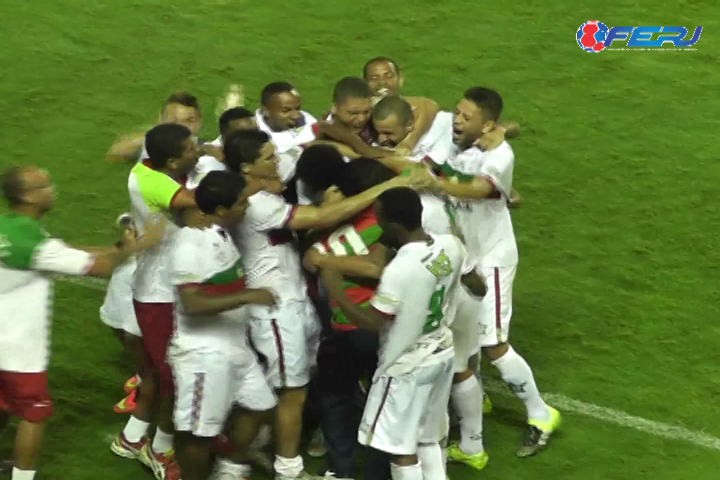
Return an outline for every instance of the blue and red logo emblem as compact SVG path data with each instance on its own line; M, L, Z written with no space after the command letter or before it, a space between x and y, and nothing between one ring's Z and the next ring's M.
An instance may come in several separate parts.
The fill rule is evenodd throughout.
M644 26L634 27L630 26L610 27L595 19L582 24L576 33L576 40L581 49L587 52L599 52L606 49L619 50L640 49L638 50L653 49L676 50L687 49L697 43L704 27L696 26L690 39L685 39L688 34L688 29L681 26ZM624 43L623 47L612 47L614 42ZM668 48L664 44L672 44L672 48Z

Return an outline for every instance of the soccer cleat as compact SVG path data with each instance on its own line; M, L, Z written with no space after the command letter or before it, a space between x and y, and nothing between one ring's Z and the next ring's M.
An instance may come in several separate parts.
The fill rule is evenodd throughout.
M483 400L483 414L488 414L492 412L493 406L491 401L488 395L486 394L485 393Z
M487 464L489 460L489 456L484 450L476 454L470 455L467 454L462 451L457 444L450 444L447 449L447 456L449 460L456 462L462 463L478 471L482 470Z
M325 456L327 452L327 450L324 443L324 439L321 431L318 428L315 432L307 448L307 454L311 457L315 458L319 458Z
M548 407L551 415L550 419L546 422L541 422L533 420L529 421L528 431L525 438L516 453L517 456L523 458L529 457L537 453L540 449L546 445L550 437L559 427L561 423L561 413L552 407Z
M122 432L115 438L110 448L113 453L121 457L131 459L138 459L143 447L147 446L148 442L148 438L143 438L138 442L134 443L127 440Z
M174 452L170 450L164 453L157 453L153 451L150 444L146 443L141 450L138 458L141 463L151 469L154 475L157 480L180 480L180 471L174 457Z
M113 411L120 414L131 413L135 410L136 406L136 400L137 390L133 390L129 395L124 398L113 407Z
M134 375L134 376L130 378L125 382L124 386L124 390L126 394L129 394L138 388L140 384L141 383L140 378L138 375Z

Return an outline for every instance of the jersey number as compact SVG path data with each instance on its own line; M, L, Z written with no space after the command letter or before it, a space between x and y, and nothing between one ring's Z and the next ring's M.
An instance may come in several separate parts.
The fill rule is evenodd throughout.
M355 228L350 225L345 225L331 234L328 238L327 244L333 255L337 256L360 255L368 255L369 251L362 238ZM328 253L327 249L322 243L318 242L313 247L322 253Z
M10 255L10 250L11 244L7 237L3 235L0 235L0 258L2 258L6 257Z
M423 327L423 333L427 334L436 330L439 328L443 318L443 310L444 298L446 291L446 287L444 286L435 291L431 298L428 310L429 314Z

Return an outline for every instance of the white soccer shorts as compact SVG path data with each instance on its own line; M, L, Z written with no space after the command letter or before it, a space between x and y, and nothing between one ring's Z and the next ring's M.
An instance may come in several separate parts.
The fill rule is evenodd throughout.
M195 436L209 438L221 433L234 404L253 411L265 411L275 407L277 400L274 393L268 384L254 354L247 348L232 348L227 351L208 351L198 350L174 352L168 355L168 361L172 369L176 389L174 413L173 417L176 430L190 432Z
M374 381L369 392L358 434L358 441L362 444L395 455L412 455L416 453L418 444L439 442L447 436L449 427L448 407L453 375L453 351L452 348L433 356L433 362L427 362L408 373L393 377L382 375Z
M508 341L512 312L512 297L513 283L516 273L517 265L509 267L500 267L484 268L478 271L486 283L488 290L480 305L480 347L494 346Z
M108 326L114 329L122 330L134 336L141 337L142 335L139 328L133 304L132 284L134 275L136 268L136 260L132 258L114 270L108 285L104 302L100 309L99 313L101 321Z
M477 299L467 292L463 286L458 285L457 289L458 301L458 306L455 317L450 326L453 336L453 345L455 352L454 369L455 373L465 372L468 368L468 361L470 357L478 353L480 349L479 339L480 329L479 318L481 310L481 299Z
M309 299L301 302L292 302L279 306L271 318L252 317L250 324L250 335L253 346L266 358L267 363L266 376L270 385L276 388L296 388L303 387L308 384L310 377L310 370L316 363L317 354L321 331L321 325L313 306Z

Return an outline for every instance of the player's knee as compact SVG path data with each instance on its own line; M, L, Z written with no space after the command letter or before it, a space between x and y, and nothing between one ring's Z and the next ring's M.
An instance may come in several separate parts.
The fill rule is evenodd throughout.
M52 414L53 409L51 400L47 398L33 397L26 397L18 400L14 410L15 415L22 420L32 423L41 423L48 419Z
M453 377L453 383L457 384L462 382L466 380L472 376L474 372L470 369L463 370L465 371L455 373Z
M418 463L418 459L416 455L393 455L391 462L395 465L399 467L411 466Z
M492 361L498 360L508 352L509 348L509 343L502 343L497 345L487 347L483 347L483 351L486 356Z

